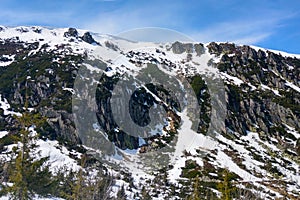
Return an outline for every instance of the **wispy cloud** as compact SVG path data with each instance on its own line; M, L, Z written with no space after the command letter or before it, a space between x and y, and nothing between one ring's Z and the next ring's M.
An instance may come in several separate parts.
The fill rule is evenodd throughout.
M148 19L151 17L145 14L139 10L138 11L124 12L118 12L118 11L111 13L103 13L97 16L94 20L82 25L84 28L93 30L94 31L102 33L116 34L120 32L125 31L129 29L146 27L153 26L160 26L161 24L160 22L155 19Z
M297 13L288 13L283 11L271 10L262 10L260 15L253 16L252 18L243 18L241 15L240 19L233 19L230 21L223 22L210 26L205 29L194 32L191 33L191 36L196 39L204 42L217 41L225 41L237 43L242 44L255 44L264 40L270 37L274 34L281 28L285 26L287 21L297 16Z
M262 41L266 39L267 38L268 38L273 34L271 33L261 33L259 34L247 35L241 38L238 38L231 41L232 42L238 44L243 44L248 45L257 44L257 43Z
M84 28L93 30L96 32L115 34L122 31L134 28L150 27L179 28L176 30L182 30L197 41L205 42L216 41L225 41L246 44L255 44L265 40L275 34L285 20L293 17L295 15L284 11L278 10L273 10L261 9L255 13L258 13L250 18L242 15L237 15L225 21L214 21L210 24L204 20L199 20L197 25L189 24L190 17L189 13L185 12L180 15L176 6L175 9L167 10L162 9L163 4L156 7L148 8L147 5L143 7L139 7L138 9L130 9L130 7L125 7L121 9L112 11L112 12L101 13L92 20L87 23L83 24ZM158 7L161 7L159 15L157 11ZM211 16L205 16L208 18Z
M267 20L263 21L255 21L249 22L244 21L236 22L228 22L222 23L215 25L209 26L203 30L194 30L189 33L185 33L197 41L205 42L218 41L225 41L238 43L243 44L254 44L263 40L271 36L276 29L278 25L277 21L271 20ZM139 20L139 13L133 12L129 14L109 14L100 16L97 20L85 25L85 28L94 30L94 31L98 32L116 34L125 30L135 28L141 28L151 26L157 22L153 21L155 20L146 22Z
M142 1L137 4L125 4L124 6L111 11L108 11L100 13L92 19L87 22L82 24L83 28L92 30L96 32L115 34L131 29L137 28L150 27L159 27L168 28L176 26L178 23L178 16L180 19L180 15L177 16L175 15L179 8L179 4L174 3L173 5L169 5L163 2L151 2L152 6L149 6L149 4Z
M229 42L241 43L246 44L253 44L261 41L272 35L278 25L276 20L273 19L269 20L247 21L239 21L225 22L210 26L203 30L195 32L190 35L196 40L204 42L218 41Z

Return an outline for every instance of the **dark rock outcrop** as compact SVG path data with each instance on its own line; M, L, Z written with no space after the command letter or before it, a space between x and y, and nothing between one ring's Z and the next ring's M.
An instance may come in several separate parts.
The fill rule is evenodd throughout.
M83 41L84 41L90 44L95 44L99 45L101 44L94 40L94 39L90 33L91 32L85 32L87 33L83 33L85 34L81 37Z
M64 37L73 37L77 38L78 36L78 31L74 28L69 28L68 31L67 31L64 33Z
M192 53L193 51L193 44L191 43L183 43L176 41L176 42L172 44L171 48L173 52L173 53L177 54L181 54L185 52L188 53Z

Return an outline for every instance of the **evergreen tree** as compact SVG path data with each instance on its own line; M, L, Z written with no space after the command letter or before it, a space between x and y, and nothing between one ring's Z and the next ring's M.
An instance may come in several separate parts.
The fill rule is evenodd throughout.
M96 183L94 189L95 187L95 194L94 198L95 200L100 198L104 200L109 199L109 198L111 191L111 187L114 183L113 177L110 175L99 172L98 175L98 179L97 177Z
M37 127L44 123L44 119L39 114L35 114L28 111L28 103L27 96L26 94L25 111L21 116L16 118L17 123L20 129L16 137L15 138L17 142L18 146L13 149L15 154L15 158L11 162L9 173L9 181L14 184L10 187L5 188L11 195L11 199L23 200L32 199L33 195L36 194L44 196L51 193L51 189L54 184L51 173L49 170L49 166L45 164L49 157L40 158L39 160L38 155L33 155L37 147L35 143L37 136L34 130L34 127Z
M78 172L77 175L77 179L74 186L73 187L73 192L72 199L74 200L78 200L82 199L81 195L83 195L83 191L82 191L84 186L85 186L84 174L83 169L85 166L86 160L86 156L84 153L81 158L81 167Z
M104 174L99 171L96 177L92 177L88 172L88 168L86 168L86 163L87 157L84 153L81 158L81 167L78 171L74 172L75 171L69 171L69 172L65 169L60 170L60 172L57 176L59 181L61 184L58 189L61 197L68 200L79 200L83 199L96 200L100 199L102 200L111 199L110 197L111 191L111 187L113 183L113 179L111 176Z
M76 181L75 179L78 173L71 170L69 172L68 169L64 167L60 169L57 174L56 177L59 183L60 183L58 187L58 192L59 196L65 199L72 199L72 195L74 197L73 193L74 191Z
M194 185L193 187L193 191L189 198L187 199L190 200L200 200L199 185L199 178L198 175L195 179Z
M235 192L236 188L231 184L232 179L231 175L228 169L225 169L223 172L223 181L219 183L218 184L217 186L222 195L221 198L223 200L229 200L233 199L233 195L231 195Z

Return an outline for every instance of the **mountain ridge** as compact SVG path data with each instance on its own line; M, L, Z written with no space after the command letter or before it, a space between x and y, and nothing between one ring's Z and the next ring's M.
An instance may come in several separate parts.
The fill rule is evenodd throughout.
M6 142L11 135L17 134L13 116L7 113L24 113L23 106L27 100L30 108L47 118L47 123L37 131L41 132L40 144L46 139L58 140L60 145L54 144L53 149L68 147L62 153L66 155L73 151L97 153L97 149L90 149L76 133L72 111L72 100L77 91L74 85L81 69L87 69L87 76L94 77L93 73L100 69L104 71L101 79L85 83L97 82L98 86L96 97L98 127L91 125L92 129L104 132L110 142L115 145L114 155L110 158L118 163L120 158L123 162L121 169L117 167L115 174L129 173L133 180L117 180L113 188L121 188L121 184L126 185L126 199L142 199L142 191L146 190L155 199L182 199L193 192L191 187L198 178L205 189L199 193L204 196L209 194L213 198L222 198L222 191L218 185L224 181L222 177L229 170L234 189L254 195L253 189L260 191L259 196L264 199L281 198L297 199L300 190L299 167L300 142L299 77L300 56L267 50L256 47L226 43L186 43L178 42L163 44L144 42L132 42L111 36L92 34L87 31L70 28L52 30L43 28L22 26L14 28L0 28L1 76L0 90L1 94L1 107L4 111L1 115L1 131L4 131L0 140L3 145L1 153L8 154L14 142ZM176 100L168 88L160 87L154 84L145 84L143 89L138 90L132 104L131 118L138 118L137 122L147 122L147 118L138 116L147 116L149 107L157 105L162 102L169 106L167 120L154 130L158 135L143 140L120 129L114 118L110 102L113 97L111 93L124 73L133 76L138 73L149 70L147 65L156 65L164 73L174 76L182 73L194 91L199 102L201 116L197 131L188 130L184 123L190 121L188 116L183 115L184 110L179 111ZM140 158L144 162L142 153L131 153L130 150L142 150L148 152L158 152L173 141L180 140L181 136L185 139L182 147L174 145L176 158L158 172L154 170L148 172L141 169L136 159ZM214 114L218 107L212 108L210 104L222 100L213 98L211 83L217 84L211 76L217 74L224 83L224 100L226 105L224 127L220 129L213 129L215 135L206 134L209 128L221 126L213 119L219 119L220 114ZM194 141L183 137L189 132ZM89 93L81 93L85 98L90 99ZM119 103L119 111L127 106ZM111 196L115 196L118 190L114 189ZM31 91L27 98L24 90ZM89 111L83 106L82 114ZM233 198L241 194L231 193ZM88 101L86 107L94 105ZM139 168L140 174L134 174ZM149 79L154 82L155 76ZM125 90L120 95L127 94ZM87 55L92 58L86 60Z

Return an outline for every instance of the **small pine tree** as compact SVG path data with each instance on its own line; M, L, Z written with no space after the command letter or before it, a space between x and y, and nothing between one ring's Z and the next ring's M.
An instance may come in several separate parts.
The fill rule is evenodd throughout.
M10 199L23 200L32 199L34 194L45 195L49 194L51 186L53 186L54 183L52 179L52 175L46 162L48 159L48 157L38 159L36 156L32 155L33 151L37 147L35 141L37 137L31 127L36 127L43 123L44 123L44 119L38 114L34 114L28 111L28 103L27 96L26 94L25 111L21 116L16 118L18 124L20 129L19 134L15 137L18 143L18 147L14 147L15 158L11 162L9 173L9 181L13 183L13 185L5 189L12 195Z
M93 199L98 199L100 198L104 200L109 199L109 198L111 191L111 186L114 185L114 181L112 176L110 175L104 174L100 172L98 173L98 177L96 181L95 187L96 193L94 197L96 197Z
M72 200L79 200L83 198L82 196L84 195L83 190L84 187L88 187L85 179L84 176L83 168L85 167L86 161L86 156L84 153L81 158L81 167L77 173L77 179L74 185L72 185Z
M65 199L72 199L73 193L75 186L76 180L74 180L77 174L78 173L71 170L69 172L68 170L65 166L58 171L58 172L56 177L58 182L60 183L58 187L59 196Z
M199 177L198 175L195 179L194 185L193 187L193 191L189 198L187 199L190 200L200 200L199 187Z
M225 169L222 174L223 176L223 181L219 183L218 183L217 187L218 189L221 193L222 194L221 199L224 200L231 200L233 199L232 195L236 188L232 185L231 180L232 179L230 175L230 173L228 169Z
M60 170L60 172L57 176L60 183L61 183L58 189L61 197L68 200L79 200L83 199L98 200L98 199L105 200L110 199L111 189L112 183L113 185L113 180L112 176L106 175L99 171L96 177L91 178L88 172L84 169L86 166L86 161L87 157L84 153L81 158L81 169L75 172L73 171L68 171L65 169Z

